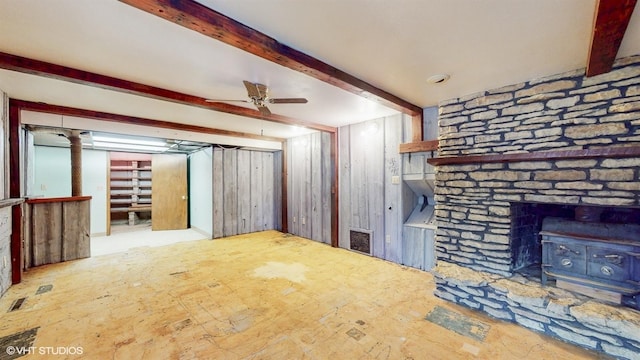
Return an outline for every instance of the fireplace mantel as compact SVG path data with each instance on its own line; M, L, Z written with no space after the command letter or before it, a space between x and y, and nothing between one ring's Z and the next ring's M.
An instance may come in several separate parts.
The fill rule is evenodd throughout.
M562 160L575 159L611 158L640 157L640 146L618 146L616 147L609 147L574 150L559 150L524 153L477 155L431 158L426 161L433 166L447 165L471 164L494 163L500 163L530 161Z

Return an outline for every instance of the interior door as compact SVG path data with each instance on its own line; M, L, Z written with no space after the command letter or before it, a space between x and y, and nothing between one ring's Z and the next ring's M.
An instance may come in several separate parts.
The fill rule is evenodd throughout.
M152 158L152 230L166 230L187 229L187 211L188 207L187 194L187 159L185 154L154 154Z

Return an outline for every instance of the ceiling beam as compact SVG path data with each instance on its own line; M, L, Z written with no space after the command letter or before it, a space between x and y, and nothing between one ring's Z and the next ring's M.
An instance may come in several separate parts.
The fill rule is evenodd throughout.
M104 121L124 124L144 126L183 131L215 135L244 138L267 141L281 142L285 139L277 137L263 136L259 135L200 126L136 117L102 112L49 104L14 99L10 99L10 106L18 109L67 116L72 116Z
M293 70L298 71L315 78L398 111L415 116L421 116L422 112L421 108L317 59L281 43L265 34L260 32L192 0L119 0L122 2L159 17L230 45Z
M587 77L593 76L609 72L611 70L637 1L635 0L598 0L594 17L590 48L586 74Z
M143 84L81 70L15 55L0 52L0 68L54 79L67 81L79 84L151 98L159 100L193 106L240 116L264 120L287 125L300 126L320 131L335 132L335 127L314 123L274 114L264 115L259 111L252 109L220 102L208 102L203 98Z

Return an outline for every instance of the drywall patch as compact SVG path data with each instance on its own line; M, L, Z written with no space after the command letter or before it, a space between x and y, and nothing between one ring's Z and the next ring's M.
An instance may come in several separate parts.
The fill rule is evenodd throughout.
M275 279L279 278L286 279L293 282L300 283L306 280L305 274L308 269L308 267L300 263L295 263L287 264L279 262L268 262L264 265L253 270L253 276L270 279Z

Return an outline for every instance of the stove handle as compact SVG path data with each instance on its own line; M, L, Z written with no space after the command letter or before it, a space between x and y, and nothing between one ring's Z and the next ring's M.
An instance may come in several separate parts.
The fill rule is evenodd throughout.
M563 255L569 252L576 254L576 255L580 255L580 253L579 251L573 250L568 247L563 245L559 245L556 249L556 254Z

